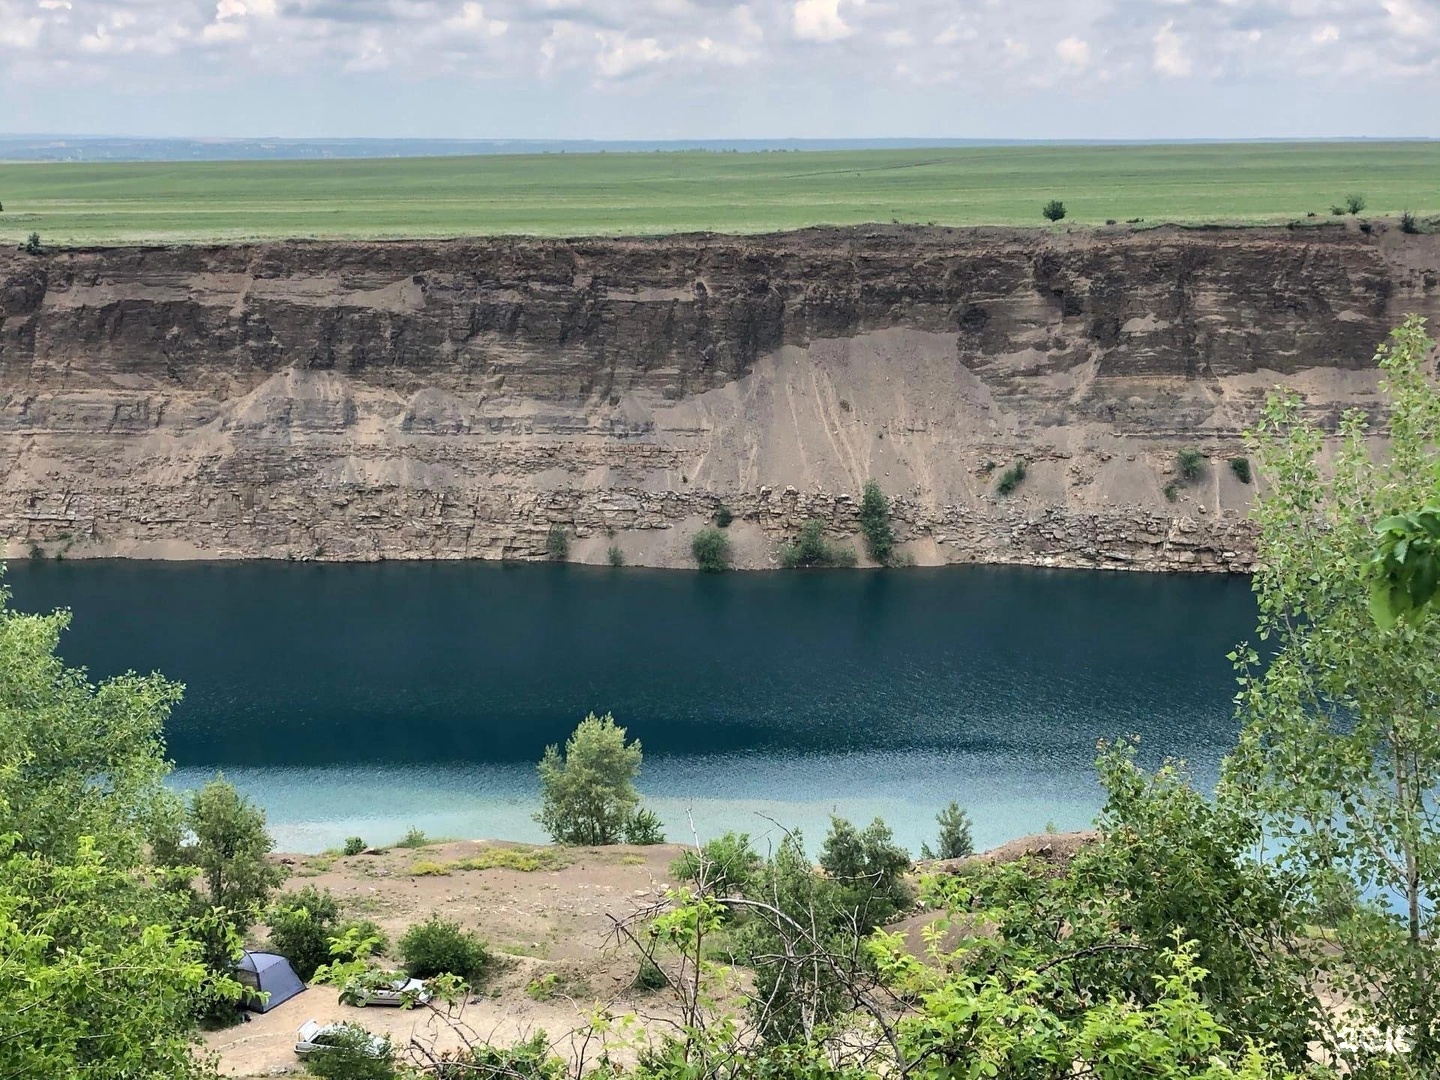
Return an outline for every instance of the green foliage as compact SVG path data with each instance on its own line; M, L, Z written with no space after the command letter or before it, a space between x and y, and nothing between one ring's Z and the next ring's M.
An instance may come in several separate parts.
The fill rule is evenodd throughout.
M1051 199L1042 209L1042 214L1046 220L1053 222L1057 222L1066 217L1066 209L1064 203L1059 200Z
M338 904L329 890L319 890L312 886L307 886L297 892L285 893L275 899L268 914L270 944L274 951L286 957L302 980L309 982L319 967L331 959L330 940L335 934L339 916Z
M666 988L669 984L669 980L659 966L647 958L642 961L631 988L644 992L655 992Z
M703 845L699 851L690 848L672 863L670 871L677 880L693 882L704 886L711 895L722 897L745 892L755 880L762 862L752 843L749 834L727 833Z
M1357 215L1363 211L1367 205L1367 201L1363 194L1353 193L1346 196L1345 203L1345 208L1348 214L1353 215Z
M375 1037L360 1025L347 1022L337 1030L327 1034L326 1049L314 1052L304 1059L304 1065L307 1073L322 1080L395 1080L400 1074L397 1068L393 1047L388 1036L381 1038L383 1046L376 1048Z
M1377 543L1369 564L1370 584L1370 611L1377 624L1384 630L1392 630L1400 620L1414 621L1426 615L1440 587L1440 507L1428 506L1420 510L1385 518L1376 525Z
M1253 478L1250 460L1246 457L1237 457L1229 460L1228 464L1235 477L1242 483L1247 485L1251 484Z
M556 843L583 845L605 845L619 843L640 799L633 785L644 757L638 740L626 744L626 730L616 724L610 713L601 718L591 713L580 723L567 741L563 756L557 746L548 746L538 768L541 785L542 808L536 819Z
M653 846L666 843L663 826L658 816L648 809L639 808L626 821L624 827L624 841L628 844L640 846Z
M894 557L895 537L890 518L890 505L876 481L870 480L864 485L859 515L859 522L869 558L882 565L889 565Z
M436 1074L436 1080L547 1080L569 1080L570 1073L565 1061L556 1055L544 1033L538 1032L526 1041L510 1047L487 1041L478 1042L451 1055ZM605 1074L598 1071L595 1075L598 1080Z
M411 825L403 837L392 846L403 849L419 849L433 843L420 828Z
M487 947L475 932L463 930L459 923L443 919L438 915L433 915L425 921L411 926L400 939L398 944L406 971L411 977L428 978L444 974L452 974L466 980L476 981L483 977L492 960Z
M1197 480L1203 472L1205 461L1204 455L1196 448L1180 448L1177 454L1177 469L1181 482L1188 484Z
M344 855L348 857L361 854L366 848L366 844L363 838L358 836L352 836L345 840L342 851Z
M781 562L787 568L853 566L857 559L852 550L830 544L825 538L823 523L815 518L805 521L794 544L786 546L781 553Z
M164 792L163 725L182 688L159 677L128 675L92 686L82 670L66 668L55 652L69 613L35 616L12 611L8 591L0 587L0 1078L93 1076L100 1080L143 1075L151 1080L187 1080L209 1072L191 1045L198 1001L236 1001L239 985L206 969L204 946L191 931L200 928L233 949L234 934L214 920L192 919L184 886L189 874L144 867L141 859L156 813L179 814Z
M38 232L31 232L22 246L22 250L27 254L32 255L39 255L42 251L42 246L41 239Z
M733 523L734 515L732 511L728 506L721 504L717 509L714 516L714 524L719 528L724 529L729 527Z
M1408 209L1402 212L1400 219L1400 228L1403 234L1417 234L1421 231L1416 216Z
M87 837L68 853L19 851L13 835L0 838L0 1055L0 1077L77 1077L118 1078L143 1076L155 1080L190 1080L208 1072L191 1045L196 999L210 979L196 943L176 931L185 914L179 893L149 887L128 870L117 866ZM240 988L231 982L225 988L231 1002Z
M1440 620L1429 606L1389 626L1375 624L1372 596L1377 523L1399 510L1440 504L1440 394L1425 373L1430 344L1420 320L1412 317L1376 353L1391 405L1387 446L1373 451L1361 410L1348 411L1340 423L1337 448L1328 452L1324 434L1305 419L1298 394L1282 393L1272 397L1252 438L1268 487L1256 505L1258 570L1254 579L1268 663L1249 647L1237 651L1243 736L1227 771L1230 782L1263 818L1285 864L1304 874L1348 867L1363 894L1397 897L1395 908L1362 904L1334 929L1338 953L1326 981L1344 987L1362 1019L1413 1044L1416 1064L1430 1073L1440 1067L1440 961L1430 947L1440 886L1440 830L1431 812L1440 794L1440 727L1432 721L1440 694Z
M1000 495L1007 496L1014 492L1027 477L1027 462L1021 458L1002 474L996 489Z
M731 559L731 548L728 540L718 528L711 527L700 530L693 538L691 548L693 557L699 569L708 572L722 572L728 569Z
M154 846L157 860L170 866L197 866L204 888L198 900L205 907L226 911L232 926L242 934L258 918L273 890L284 878L284 870L268 861L274 844L265 826L265 814L223 778L219 776L191 795L184 817L184 835L171 825L155 837Z
M567 559L570 551L570 540L568 532L564 526L559 524L554 524L549 529L546 540L546 549L547 557L554 561L563 561Z
M974 854L972 834L972 824L968 814L954 800L936 816L939 829L936 848L932 850L927 843L922 849L922 857L926 859L953 859L964 858Z
M1163 489L1163 493L1166 500L1173 503L1178 499L1179 491L1179 484L1172 482L1165 485Z
M820 866L841 891L838 901L842 908L853 912L866 930L882 924L913 904L915 895L906 877L912 865L909 853L894 843L892 830L878 817L862 831L845 819L832 815L830 830L821 849Z
M618 568L625 566L625 557L621 548L616 544L611 544L607 551L607 559L610 566Z

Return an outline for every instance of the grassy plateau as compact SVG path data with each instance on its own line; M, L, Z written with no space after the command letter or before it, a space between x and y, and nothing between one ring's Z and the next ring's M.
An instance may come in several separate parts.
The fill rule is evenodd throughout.
M1038 146L827 152L565 154L316 161L125 163L0 163L0 241L17 242L36 231L48 245L215 241L287 237L354 238L435 237L487 234L589 235L652 234L692 231L759 232L823 224L879 222L1045 226L1039 210L1048 199L1062 199L1069 214L1062 225L1116 221L1265 223L1291 221L1313 212L1322 221L1352 193L1364 195L1367 215L1440 214L1440 142L1337 142L1323 143Z

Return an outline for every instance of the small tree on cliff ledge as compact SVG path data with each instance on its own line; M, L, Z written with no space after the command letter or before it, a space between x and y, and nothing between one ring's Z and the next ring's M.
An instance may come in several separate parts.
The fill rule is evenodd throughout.
M1433 949L1440 895L1440 728L1440 614L1426 606L1399 620L1371 618L1376 524L1403 510L1433 504L1440 498L1440 391L1423 370L1432 347L1421 320L1412 317L1377 354L1391 406L1387 444L1372 448L1363 412L1354 409L1341 420L1337 451L1326 467L1324 434L1305 418L1298 393L1273 395L1252 438L1267 487L1257 503L1259 634L1274 654L1267 666L1248 647L1233 655L1242 671L1238 702L1246 728L1227 770L1229 784L1263 814L1286 859L1322 883L1349 867L1360 895L1397 898L1398 905L1342 904L1335 917L1339 949L1334 976L1375 1027L1409 1045L1426 1076L1440 1068L1440 958Z
M556 843L580 845L606 845L620 842L640 800L633 783L643 760L639 739L626 744L626 729L618 726L610 713L600 718L591 713L578 726L567 741L563 756L556 745L548 746L538 768L542 789L542 810L535 817Z

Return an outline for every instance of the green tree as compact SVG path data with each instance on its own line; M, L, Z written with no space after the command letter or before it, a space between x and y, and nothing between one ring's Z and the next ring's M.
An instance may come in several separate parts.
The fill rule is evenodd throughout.
M1065 218L1067 213L1066 208L1063 202L1059 200L1049 200L1042 209L1042 214L1046 220L1053 222L1057 222Z
M139 676L132 673L92 686L83 669L66 667L55 651L72 618L67 610L45 615L21 614L10 609L10 591L0 586L0 834L18 834L17 849L47 855L61 861L73 858L84 836L117 867L132 867L140 860L152 817L165 800L163 781L170 767L164 756L163 729L172 708L180 699L184 688L157 675Z
M606 845L619 843L640 799L634 785L643 757L639 740L626 743L626 729L618 726L610 713L601 718L592 713L581 722L566 742L563 755L557 745L548 746L538 768L541 784L542 808L536 819L556 843L584 845Z
M267 916L270 928L269 941L273 950L286 957L302 980L310 981L319 967L331 960L331 938L335 936L340 914L337 901L329 891L307 885L298 892L288 893L276 898Z
M763 861L755 850L748 834L729 832L704 844L699 850L691 849L684 852L671 866L671 872L678 880L694 882L703 886L708 894L722 898L744 891L753 883Z
M731 561L731 547L728 539L719 528L708 527L699 531L692 540L692 554L700 570L708 572L722 572L728 569Z
M872 560L882 565L889 565L894 556L895 536L890 519L890 505L877 482L870 480L864 485L859 515L860 527L865 541L867 553Z
M1259 636L1272 654L1265 666L1251 647L1238 651L1243 738L1227 769L1230 781L1263 814L1287 864L1319 876L1350 867L1359 894L1398 897L1398 913L1385 904L1360 904L1335 928L1341 952L1330 978L1346 985L1357 1008L1379 1027L1414 1044L1414 1058L1424 1070L1440 1067L1440 966L1431 947L1440 880L1440 831L1432 812L1440 792L1440 619L1427 607L1389 625L1378 625L1370 613L1376 523L1401 510L1435 504L1440 493L1440 394L1423 373L1430 344L1420 319L1411 318L1376 355L1390 400L1389 437L1384 453L1371 450L1364 414L1356 410L1342 418L1333 460L1325 467L1325 437L1304 415L1294 392L1273 396L1252 439L1269 483L1257 504Z
M856 560L853 550L833 545L825 538L824 523L816 519L809 519L803 525L795 542L781 551L781 563L787 568L853 566Z
M155 841L156 858L173 866L193 866L198 868L203 891L197 898L199 906L228 912L230 924L242 933L258 919L275 887L284 879L285 871L268 860L274 844L266 828L264 812L236 790L223 776L219 776L191 795L184 817L185 835L181 835L172 825Z
M964 858L974 854L971 822L968 814L953 800L936 816L939 829L936 848L932 850L927 843L922 847L922 857L926 859L953 859Z
M9 591L0 587L0 1078L85 1076L105 1080L190 1078L210 1071L193 1046L195 1002L202 989L235 1000L241 988L232 980L211 978L187 924L188 914L175 874L143 868L142 857L152 815L167 804L161 784L169 766L163 756L162 727L182 688L159 677L128 675L94 686L80 669L67 668L55 653L69 614L31 615L12 611Z

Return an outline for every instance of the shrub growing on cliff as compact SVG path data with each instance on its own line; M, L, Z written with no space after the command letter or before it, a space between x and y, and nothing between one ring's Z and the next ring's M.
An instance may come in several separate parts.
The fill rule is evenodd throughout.
M689 849L671 864L670 873L678 879L704 885L710 894L721 897L745 891L755 879L763 861L752 845L750 835L729 832L703 845L699 850Z
M570 546L569 536L564 526L557 524L551 526L546 538L546 549L547 557L555 561L563 561L568 558Z
M1250 484L1253 478L1250 460L1246 457L1230 458L1229 465L1233 474L1243 484Z
M1064 203L1058 200L1050 200L1042 209L1042 215L1049 221L1054 222L1058 222L1066 217L1066 209Z
M621 567L625 565L625 558L622 550L617 544L613 544L608 547L607 558L610 566L615 567Z
M417 978L430 978L445 974L452 974L473 982L484 975L491 959L487 946L474 932L465 930L456 922L433 915L425 921L411 926L398 942L407 975Z
M721 572L728 569L731 559L731 551L729 541L718 528L710 527L698 532L692 542L692 554L699 569L708 572Z
M1347 196L1345 202L1346 211L1351 215L1357 215L1366 209L1367 203L1366 199L1363 194L1354 193Z
M732 510L728 506L721 504L717 509L714 516L714 524L719 528L724 529L729 527L735 518Z
M567 741L563 753L557 745L548 746L538 768L542 791L542 809L536 818L556 843L584 845L606 845L620 842L640 800L633 784L644 759L639 741L626 742L626 729L617 725L610 713L601 718L592 713L580 723Z
M1003 473L997 484L997 492L1003 496L1007 496L1014 492L1027 476L1027 464L1024 459L1020 459Z
M32 232L27 238L21 249L27 254L34 255L39 255L42 250L42 246L41 239L38 232Z
M815 518L805 522L796 541L782 550L781 557L782 564L787 568L848 566L853 566L857 559L853 550L830 544L824 536L824 524Z
M878 484L872 480L866 483L863 490L859 518L860 526L870 558L881 565L889 565L894 557L895 536L890 520L890 506Z
M665 843L664 827L658 816L648 809L641 808L636 810L624 824L624 841L628 844L640 846L653 846Z
M342 851L343 855L348 856L354 856L360 854L365 850L366 844L363 838L358 836L354 836L346 838Z
M1402 213L1399 225L1402 233L1411 234L1418 234L1420 230L1416 216L1408 209Z
M1198 449L1191 448L1181 448L1177 454L1177 468L1180 479L1185 483L1191 483L1198 479L1203 470L1205 458Z

